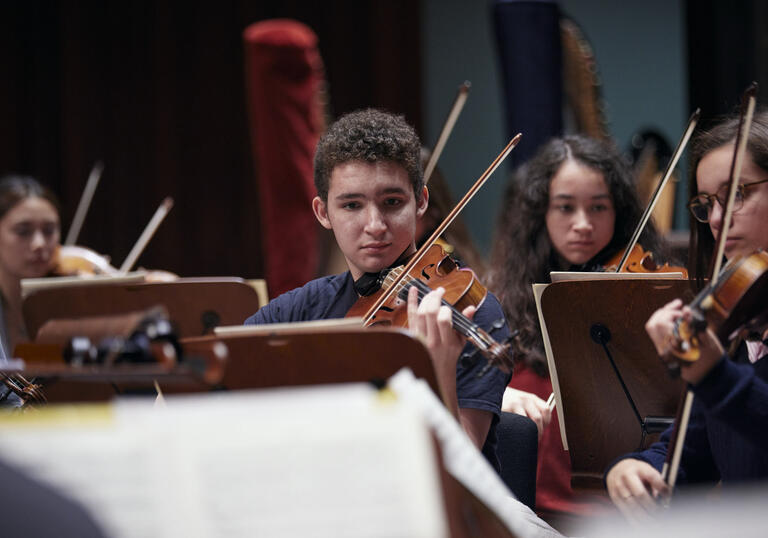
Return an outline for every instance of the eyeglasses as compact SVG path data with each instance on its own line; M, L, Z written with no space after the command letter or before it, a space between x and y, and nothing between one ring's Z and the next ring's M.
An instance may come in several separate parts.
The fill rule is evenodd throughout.
M714 203L716 200L722 209L725 205L727 200L727 190L728 186L726 183L715 195L705 194L700 194L694 197L688 202L687 206L695 219L701 223L705 223L709 222ZM742 208L746 194L746 189L759 184L768 182L768 178L755 182L738 185L735 196L733 211L736 212Z

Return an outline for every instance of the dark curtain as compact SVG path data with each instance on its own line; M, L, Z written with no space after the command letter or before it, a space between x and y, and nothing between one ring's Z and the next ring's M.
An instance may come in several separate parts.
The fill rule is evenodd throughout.
M741 95L751 81L757 81L759 85L757 100L759 106L768 106L768 33L765 28L768 23L768 4L763 0L747 0L732 2L724 2L717 0L687 0L686 6L689 71L689 91L691 110L699 106L702 111L701 125L710 125L718 115L738 111Z
M519 145L509 157L509 163L516 167L532 157L540 147L553 137L563 135L563 109L562 50L559 6L553 1L493 0L492 9L501 74L504 84L504 95L507 135L510 140L518 131L524 134Z
M262 276L262 255L259 237L258 196L248 135L244 84L242 30L256 20L281 17L298 19L315 30L328 75L331 117L368 105L403 113L420 131L421 124L418 2L296 1L217 1L60 2L28 1L0 2L0 174L18 172L33 175L53 188L61 198L63 233L68 227L93 162L101 159L106 167L78 243L112 257L114 265L120 265L162 199L170 194L177 203L138 262L144 267L171 270L184 276L215 275Z

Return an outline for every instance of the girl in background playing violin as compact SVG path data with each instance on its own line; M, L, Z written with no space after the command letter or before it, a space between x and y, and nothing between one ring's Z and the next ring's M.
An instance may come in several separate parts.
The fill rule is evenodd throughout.
M8 176L0 180L0 300L2 307L0 311L0 361L4 361L11 355L16 344L27 339L22 313L21 279L44 276L50 272L60 237L60 228L58 204L52 193L32 178L21 176ZM0 405L20 403L17 397L9 392L5 385L0 385Z
M768 367L766 334L758 335L755 341L740 341L732 359L726 355L718 339L709 329L700 336L701 358L690 364L681 364L681 376L689 385L695 396L678 477L680 483L716 483L721 480L724 486L768 478ZM691 198L688 205L691 212L690 267L693 277L699 280L706 276L708 264L713 255L715 238L723 223L723 212L739 118L733 117L698 135L692 145ZM755 113L750 131L729 233L725 245L725 258L746 256L759 249L768 250L768 110ZM630 520L640 520L656 509L655 497L668 491L660 473L672 433L669 429L647 450L625 456L611 467L606 476L606 484L612 500ZM690 317L690 310L677 299L654 313L645 326L660 356L669 351L673 326L678 319Z
M529 161L516 171L506 194L492 254L491 287L500 299L510 326L518 331L514 344L517 363L515 373L504 397L503 410L527 415L537 423L540 436L536 499L537 511L553 520L593 511L589 499L576 499L570 486L570 459L561 442L556 416L550 425L551 412L544 401L552 393L531 284L549 282L549 272L559 270L595 271L627 244L642 213L629 168L615 148L605 143L583 136L569 136L551 140ZM646 249L659 253L660 242L653 228L648 225L640 241Z
M60 226L58 204L53 194L31 177L8 176L0 180L0 291L2 295L2 322L0 326L3 348L7 355L11 354L16 343L27 339L21 308L21 279L41 277L50 272L60 237Z

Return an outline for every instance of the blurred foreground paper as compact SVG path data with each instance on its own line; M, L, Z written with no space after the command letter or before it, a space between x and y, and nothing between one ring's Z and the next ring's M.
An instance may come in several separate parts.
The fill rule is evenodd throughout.
M529 508L517 500L488 462L477 449L461 427L423 380L415 378L410 370L402 369L389 379L388 385L403 401L419 411L431 428L441 446L444 469L451 475L488 508L512 536L519 538L549 538L561 535L542 520ZM471 535L478 535L477 528Z
M740 488L730 487L721 490L706 486L699 490L687 490L678 488L669 509L662 509L640 525L630 525L624 518L608 519L595 519L581 529L578 535L593 538L638 538L651 536L655 538L673 537L678 538L720 538L724 537L761 538L768 534L765 521L765 501L768 497L768 483L748 485Z
M153 400L121 401L96 411L52 409L57 418L48 421L46 411L0 420L0 452L4 459L83 503L111 536L221 536L438 537L448 535L434 451L428 429L416 413L401 402L383 397L368 385L334 386L167 398L167 409L153 408Z

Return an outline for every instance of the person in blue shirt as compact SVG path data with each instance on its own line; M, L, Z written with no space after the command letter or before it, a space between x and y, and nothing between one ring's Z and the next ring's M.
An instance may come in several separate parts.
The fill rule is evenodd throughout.
M429 193L423 181L420 159L420 143L415 131L402 117L372 109L348 113L333 124L319 141L314 162L314 177L317 193L312 203L313 210L320 224L333 232L349 270L339 275L323 277L279 296L248 319L246 324L305 321L343 317L360 296L369 294L376 286L376 277L383 270L403 263L406 258L415 252L417 223L428 207ZM439 303L444 290L434 290L419 303L413 288L408 298L409 328L422 336L433 362L444 401L458 419L470 438L498 471L495 428L500 414L500 405L509 374L495 367L478 377L485 364L473 347L451 327L451 311ZM490 292L478 308L470 307L464 312L499 341L505 341L509 331L498 301ZM458 361L463 354L475 359Z
M733 357L727 356L712 330L701 334L701 356L699 360L681 366L681 375L695 395L677 482L684 484L722 483L723 487L768 479L768 348L765 344L767 334L758 334L740 343ZM712 255L714 240L723 225L723 211L739 118L731 118L698 135L692 146L692 196L689 206L693 217L691 229L692 275L698 278L705 276L708 262ZM768 110L756 113L751 128L731 225L725 245L725 257L732 260L768 246ZM669 493L661 474L672 432L668 430L647 450L627 455L612 465L606 476L606 485L612 501L631 521L646 517L658 507L655 498ZM676 320L690 317L691 311L679 300L675 300L655 312L646 324L646 330L660 355L666 356L672 341L671 335Z

